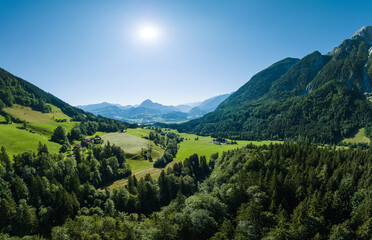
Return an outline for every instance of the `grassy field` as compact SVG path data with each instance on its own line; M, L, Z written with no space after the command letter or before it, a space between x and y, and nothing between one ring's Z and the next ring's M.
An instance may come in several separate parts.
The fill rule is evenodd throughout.
M109 142L114 144L117 146L121 147L125 152L133 154L139 152L143 149L147 148L149 144L149 141L143 138L138 137L127 133L121 133L117 132L115 133L111 133L105 134L102 138L106 143Z
M15 105L11 108L5 108L4 111L14 117L18 118L27 122L27 128L39 134L50 138L55 128L59 126L63 126L69 131L75 126L76 122L66 122L60 123L55 121L55 119L69 119L71 118L61 112L62 111L53 105L52 113L43 113L33 110L29 107L25 107L17 105Z
M30 150L37 151L39 140L42 144L46 144L50 152L54 152L56 153L59 151L60 145L56 143L48 141L48 137L40 135L36 133L32 133L26 130L17 128L22 126L21 125L12 123L14 124L0 124L0 131L1 135L0 140L0 145L5 147L9 156L16 154L22 153Z
M147 137L149 136L149 132L152 130L148 129L137 128L133 129L134 128L128 128L126 131L127 133L135 136L140 137L142 138L146 136Z
M88 138L93 138L98 135L98 136L102 138L105 134L108 134L105 132L96 132L95 134L88 136L85 137Z
M350 143L365 143L369 144L370 143L370 139L369 138L365 136L364 131L366 129L362 128L360 129L359 129L355 136L351 138L347 138L343 140L343 142Z
M140 131L134 131L135 135L128 133L111 133L105 134L101 137L107 144L108 140L110 143L120 147L124 150L128 163L132 166L132 171L136 171L151 167L152 167L153 163L148 161L144 157L141 153L142 149L148 149L150 145L152 148L151 156L154 162L158 158L163 155L164 151L160 146L156 146L153 142L146 139L140 137Z
M17 105L15 105L11 108L5 108L4 111L16 118L27 121L27 129L21 129L24 124L0 124L0 130L1 134L0 141L0 146L4 146L6 148L9 155L17 154L31 150L36 151L38 146L39 140L42 144L46 144L51 152L57 153L59 151L60 145L49 141L50 138L55 128L59 126L64 126L69 131L77 123L73 122L69 122L59 123L54 120L57 119L65 119L70 120L70 117L62 113L60 109L51 105L52 109L52 113L43 113L35 111L30 108ZM4 117L1 117L0 122L4 121Z
M140 170L153 167L153 162L149 162L148 160L139 160L127 159L127 162L130 164L132 172L136 172Z
M52 112L50 113L43 113L36 111L32 110L30 107L26 107L18 105L15 105L11 108L5 108L4 111L13 116L22 120L26 120L28 122L40 122L38 123L45 122L53 122L55 118L56 119L65 119L69 120L71 119L67 115L63 114L61 110L54 106L53 105Z
M150 167L143 169L142 169L135 171L134 172L132 168L132 175L136 176L137 179L139 180L139 179L144 177L148 174L150 174L152 178L158 178L162 170L164 170L168 168L169 167L173 166L175 162L174 161L170 163L164 168L156 168ZM126 185L128 181L126 177L125 179L121 179L116 181L108 187L111 189L112 189L124 186Z
M166 168L173 166L174 163L178 161L182 161L186 158L195 153L196 153L200 156L206 156L209 161L211 154L212 154L217 152L221 154L222 152L246 146L248 144L252 143L256 145L260 145L274 143L282 143L278 141L238 141L237 140L238 144L230 145L217 145L212 143L213 138L209 137L204 137L192 134L181 133L180 136L186 139L180 143L178 152L176 157L173 162L167 165ZM153 178L157 178L160 174L163 169L154 168L152 167L153 163L145 160L139 160L127 159L127 161L131 166L132 170L132 174L136 176L138 180L143 177L149 173ZM138 128L134 129L127 129L127 133L136 137L143 137L147 136L151 130L147 129ZM115 188L123 186L127 183L127 179L122 179L113 183L109 188ZM113 135L119 138L124 135L126 135L122 133L118 135ZM123 146L125 152L125 146L126 142ZM179 133L173 130L170 131L174 132ZM103 137L105 139L108 134ZM198 138L198 140L194 139Z
M246 146L246 145L251 143L255 145L261 145L273 143L282 143L278 141L237 141L238 144L229 145L223 144L225 145L217 145L212 143L213 138L209 137L205 137L199 136L192 134L181 133L180 136L186 139L180 143L180 147L178 151L177 155L175 159L177 161L182 161L186 158L195 153L196 153L200 156L206 156L207 160L209 161L211 154L218 152L220 154L225 151L226 151ZM199 141L194 139L198 137Z

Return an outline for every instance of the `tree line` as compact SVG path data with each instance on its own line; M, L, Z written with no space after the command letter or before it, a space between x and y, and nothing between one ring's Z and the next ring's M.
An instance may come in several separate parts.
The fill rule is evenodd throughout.
M125 161L124 153L120 148L108 143L104 146L96 146L85 151L75 149L72 157L66 157L60 154L53 154L49 153L47 146L40 144L37 153L27 152L16 156L11 160L3 147L0 153L0 237L18 236L33 235L37 238L49 238L59 233L58 227L52 231L52 227L66 225L71 219L84 218L120 218L131 213L138 216L142 214L149 215L154 211L159 211L162 206L166 205L174 198L192 195L198 188L198 182L206 178L210 173L213 167L212 161L208 165L204 157L192 156L181 163L177 163L173 167L161 172L158 180L153 179L150 175L138 180L131 173L129 165ZM129 176L127 186L117 189L111 190L107 188L103 191L97 190L115 181Z
M147 215L133 214L122 214L81 215L52 230L52 236L56 238L66 236L71 238L96 237L106 239L114 238L119 239L259 239L355 239L368 240L372 235L371 166L371 150L328 150L306 145L285 144L256 147L252 145L236 150L213 156L215 167L211 175L199 187L197 192L190 196L179 194L158 212ZM163 181L160 177L158 183ZM120 204L120 201L113 204Z

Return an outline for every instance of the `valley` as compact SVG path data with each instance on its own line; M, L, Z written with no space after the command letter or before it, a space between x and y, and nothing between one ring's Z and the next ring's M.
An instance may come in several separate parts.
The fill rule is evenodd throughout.
M203 116L204 115L215 110L219 104L232 94L224 94L210 98L209 98L202 102L198 102L178 105L174 106L163 105L158 103L153 102L149 99L148 99L137 105L130 105L122 106L118 104L104 103L85 105L78 105L77 107L86 111L93 113L93 114L133 123L148 124L160 122L167 123L180 123Z
M197 239L208 240L245 239L347 239L368 240L372 235L371 167L372 155L372 103L370 99L372 80L372 27L364 27L327 54L316 51L302 58L284 58L256 74L235 92L214 97L199 103L168 106L146 100L134 106L105 103L74 107L30 83L0 68L0 239Z

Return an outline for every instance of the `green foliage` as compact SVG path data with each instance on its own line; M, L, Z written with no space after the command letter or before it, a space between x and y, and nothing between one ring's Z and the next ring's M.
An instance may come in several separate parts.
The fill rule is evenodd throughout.
M68 142L66 131L66 128L62 126L58 126L54 131L52 137L51 136L51 141L64 145L63 144L69 143Z
M30 83L7 72L0 68L0 110L6 107L11 107L15 104L31 107L34 110L39 111L44 113L48 113L52 111L52 107L51 104L61 109L63 113L64 113L70 117L75 121L89 121L88 123L84 123L81 129L86 130L90 133L86 135L92 135L91 131L92 127L89 124L89 122L95 122L96 126L93 127L101 131L112 132L125 129L129 126L133 127L137 124L127 124L120 121L110 119L102 117L97 117L90 113L85 112L77 108L73 107L54 96L44 91Z
M172 132L167 132L166 134L162 132L164 136L158 133L151 131L149 133L149 139L154 141L155 144L159 144L164 147L166 147L163 156L159 157L154 163L153 166L156 168L163 168L175 158L178 150L178 146L177 144L182 141L181 140L178 135Z
M368 47L364 41L358 40L347 40L340 45L338 52L333 55L322 56L319 52L315 52L298 61L292 61L291 64L286 64L281 61L257 74L249 81L227 99L213 112L208 114L201 118L178 125L171 126L182 132L190 132L200 135L235 139L258 140L270 139L274 140L297 139L303 137L314 143L336 143L353 134L356 130L368 126L372 120L372 104L364 95L364 91L368 91L368 85L365 81L365 65L368 60Z
M372 217L371 200L371 177L368 170L372 157L371 150L328 150L305 145L274 145L257 147L253 145L216 155L215 154L207 166L205 157L194 155L162 172L157 181L149 175L139 180L129 175L128 186L112 190L99 191L95 189L103 183L112 181L125 163L120 148L108 144L104 148L99 146L85 153L75 150L75 158L62 159L56 155L50 155L41 143L38 155L27 153L17 156L12 164L6 158L6 150L2 149L0 169L0 215L0 230L11 235L41 234L55 238L70 239L110 238L141 239L369 239L371 235ZM213 164L216 168L208 178ZM2 165L8 170L1 170Z

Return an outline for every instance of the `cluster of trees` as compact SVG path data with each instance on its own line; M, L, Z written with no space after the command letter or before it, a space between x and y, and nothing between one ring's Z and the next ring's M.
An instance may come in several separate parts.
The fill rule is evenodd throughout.
M163 141L165 146L161 145L166 148L165 149L163 156L160 157L155 161L153 166L156 168L163 168L169 163L173 161L173 160L176 156L178 149L178 144L183 140L179 138L179 135L177 135L171 132L167 132L166 134L162 135L159 133L155 133L157 132L150 131L149 136L149 140L153 139L156 144L156 139L160 139L161 144Z
M182 163L175 164L173 168L168 168L166 173L163 170L158 180L153 180L149 174L138 181L135 177L129 176L127 186L112 190L98 191L97 188L130 174L129 166L125 163L124 152L118 147L108 144L104 147L97 146L93 149L85 152L76 149L73 156L65 159L63 155L50 154L46 146L40 144L37 154L29 152L18 155L11 161L3 147L0 153L0 239L8 236L41 235L47 238L51 237L58 239L64 234L68 239L90 235L88 228L100 231L100 227L86 226L88 231L70 232L70 228L78 229L83 219L91 223L106 219L112 223L129 217L135 221L159 210L161 206L167 205L173 199L177 197L182 199L195 193L198 188L198 182L206 178L213 169L213 161L208 165L205 158L194 155L187 159ZM127 223L122 223L107 231L112 232L122 227ZM105 234L104 230L96 234ZM52 230L53 226L60 226ZM118 234L127 234L117 232L114 236ZM112 226L109 224L104 228Z
M131 172L129 167L125 162L124 153L119 147L107 145L103 147L97 146L91 151L83 153L76 149L73 158L64 159L64 156L50 154L46 145L39 145L37 154L29 152L17 155L11 162L3 146L0 155L0 227L1 232L19 236L38 233L43 234L48 234L52 226L63 224L66 219L75 217L81 207L90 207L99 204L105 196L95 189L114 180L128 176Z
M215 166L213 172L199 187L199 191L191 195L192 191L188 192L185 183L195 176L208 172L206 164L199 160L199 167L195 167L197 163L195 156L183 163L177 163L169 173L162 173L157 182L158 188L154 187L150 175L138 182L132 178L127 187L111 193L113 202L106 201L104 211L95 211L86 209L73 220L69 220L62 226L52 228L52 235L55 239L64 237L78 239L82 238L151 239L284 239L352 239L369 240L372 235L371 181L370 166L372 159L371 150L327 150L312 146L284 144L257 147L250 145L244 148L223 153L220 157L216 154L211 158L217 160L212 162ZM160 206L166 205L159 211L140 216L141 208L156 210ZM128 208L138 206L134 213L124 213L116 210ZM172 180L178 176L183 176L183 184ZM149 201L134 203L136 196ZM192 176L186 173L194 168ZM199 174L194 170L199 169Z

